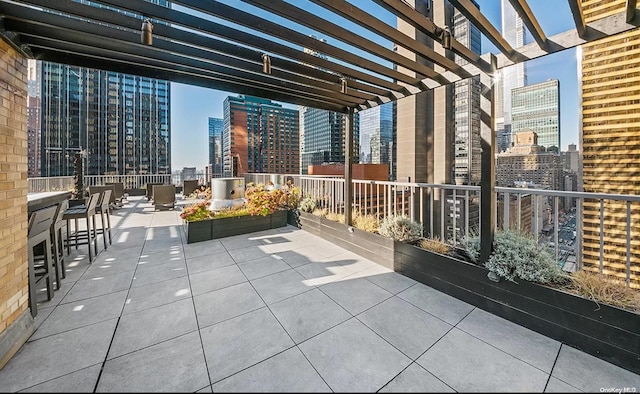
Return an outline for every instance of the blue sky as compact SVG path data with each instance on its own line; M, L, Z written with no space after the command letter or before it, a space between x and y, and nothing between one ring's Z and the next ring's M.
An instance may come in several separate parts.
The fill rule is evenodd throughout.
M184 167L196 167L201 171L208 162L208 117L222 117L222 103L226 97L235 93L222 91L175 83L171 83L172 170L180 170ZM575 48L527 62L526 66L529 85L551 79L560 79L561 117L561 149L566 151L568 143L578 144L578 94L576 52ZM573 27L573 22L567 2L554 0L537 0L528 2L546 35L550 36L567 30ZM294 4L303 3L309 11L324 17L333 17L337 23L359 34L366 34L363 29L310 3L306 0L286 0ZM484 14L496 28L500 31L500 0L476 0ZM361 6L367 5L367 11L391 25L395 26L395 17L366 0L348 0L353 4ZM314 34L327 39L330 45L341 45L339 41L300 26L294 27L303 34ZM264 12L237 0L227 0L226 3L235 5L265 16ZM495 48L483 35L482 44L482 53L490 52L497 53ZM283 19L269 14L269 20L291 24ZM377 42L391 49L391 44L385 40L376 38Z

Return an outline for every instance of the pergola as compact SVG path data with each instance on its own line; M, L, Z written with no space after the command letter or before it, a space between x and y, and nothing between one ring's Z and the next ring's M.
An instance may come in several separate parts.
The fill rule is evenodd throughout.
M483 159L482 204L483 220L481 232L493 233L492 213L494 196L493 139L492 74L498 69L631 29L638 25L636 0L627 0L622 11L590 23L585 22L581 0L568 0L576 28L550 37L546 36L526 0L509 0L536 42L520 48L513 48L471 0L448 0L452 5L469 20L499 49L500 53L479 56L454 39L445 26L439 26L403 0L369 0L414 27L434 42L432 46L412 38L367 12L365 1L349 2L342 0L308 0L327 11L353 22L372 34L365 36L359 35L332 21L305 10L306 1L262 0L241 0L291 22L285 25L223 2L204 0L169 0L171 8L140 0L96 0L86 4L70 0L3 0L0 4L1 23L0 33L25 56L40 60L138 75L272 99L312 107L346 113L348 122L345 182L350 185L353 121L353 113L480 74L483 87L482 122ZM300 25L334 38L369 55L365 57L306 35L290 27ZM372 40L371 36L383 37L412 54L407 57ZM152 42L141 42L141 26L147 18L153 23ZM345 220L350 221L351 188L345 187ZM454 53L469 63L462 66L454 61Z

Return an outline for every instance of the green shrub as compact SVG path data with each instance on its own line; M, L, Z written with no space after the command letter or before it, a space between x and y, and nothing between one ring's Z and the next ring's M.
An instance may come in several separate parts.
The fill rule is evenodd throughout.
M537 241L531 237L512 231L499 231L495 233L493 245L493 251L485 265L490 270L501 277L514 282L518 279L545 284L561 282L567 277L558 266L555 260L550 253L545 250L543 246L538 245Z
M479 234L475 232L470 231L469 233L462 243L463 248L470 259L474 264L479 264L480 246L481 242Z
M399 215L397 216L388 216L383 219L379 226L378 231L379 234L401 242L411 242L420 238L422 234L422 226L421 224L411 220L407 215Z
M308 196L303 198L300 202L298 207L300 211L301 211L309 213L313 212L317 207L318 205L318 201L314 198L310 196Z

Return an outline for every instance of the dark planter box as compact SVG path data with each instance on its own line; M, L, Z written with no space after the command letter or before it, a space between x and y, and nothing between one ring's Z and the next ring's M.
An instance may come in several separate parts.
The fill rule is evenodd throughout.
M287 226L287 210L280 210L266 216L251 216L251 215L207 220L192 222L184 221L184 227L187 238L187 243L191 243L255 232Z
M597 304L593 301L546 286L524 281L516 283L503 280L497 283L487 279L488 269L451 257L438 254L408 244L396 243L395 249L399 272L418 281L492 313L636 373L640 373L640 315L629 311L607 305Z

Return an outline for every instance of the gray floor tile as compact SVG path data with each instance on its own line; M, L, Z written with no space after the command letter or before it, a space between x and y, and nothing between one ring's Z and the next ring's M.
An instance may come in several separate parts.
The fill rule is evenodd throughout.
M545 389L545 393L559 393L578 392L582 392L582 391L556 378L551 376L549 380Z
M330 389L305 358L298 348L294 347L216 383L212 387L214 392L331 392Z
M267 304L272 304L292 296L305 292L316 287L307 284L304 277L294 270L291 269L286 271L281 272L251 281L256 290Z
M376 391L382 387L401 371L410 364L411 360L390 345L363 324L355 319L351 319L299 345L300 349L333 391L340 392L352 391L361 392L371 392Z
M188 298L183 300L149 309L121 317L108 355L109 359L147 347L185 334L198 329L195 313L192 300Z
M292 268L290 266L277 256L271 255L266 256L237 264L249 281L251 280L266 276Z
M300 343L350 318L352 316L318 289L314 289L276 303L269 306L271 310L278 320L296 343Z
M174 251L182 251L182 241L179 237L171 239L171 238L160 237L159 239L147 240L145 242L141 254L167 253L168 254Z
M315 261L308 264L295 267L295 270L305 277L306 279L305 283L314 286L320 286L340 280L353 274L354 273L338 263L327 261L329 262L317 262Z
M398 294L399 297L411 303L421 309L445 321L450 324L455 325L474 309L473 306L441 292L420 283L419 283Z
M97 382L102 365L101 363L45 382L21 391L19 392L49 392L72 393L76 392L81 393L93 392Z
M225 248L219 240L211 240L189 244L185 243L183 247L185 256L188 260L195 257L207 256L212 255L217 253L226 252Z
M148 253L142 253L139 258L138 268L144 268L167 263L171 262L184 261L185 259L185 255L182 249L176 249L168 252Z
M600 388L614 388L635 387L636 391L640 390L640 376L605 361L568 346L563 345L551 375L585 392L600 392Z
M375 267L377 264L352 252L341 250L343 251L335 255L322 259L321 262L326 262L328 261L335 262L343 266L353 273L359 272Z
M131 289L122 315L126 315L157 306L174 302L182 299L191 297L190 287L188 277L182 277Z
M133 288L160 282L185 276L187 275L187 267L184 260L179 260L175 261L169 262L151 266L139 266L134 275L131 287Z
M115 293L96 297L66 304L59 305L55 309L33 335L28 339L31 341L63 332L119 317L122 312L125 302L127 294L126 290ZM38 317L40 314L40 310L38 310Z
M127 271L132 271L137 268L138 260L138 255L132 255L125 258L113 258L103 259L100 261L95 261L87 268L79 279L84 280L97 278L115 274L115 273Z
M245 282L248 280L236 264L228 266L211 270L201 272L189 275L193 295L195 296Z
M554 364L560 348L560 342L556 341L545 336L494 315L480 309L476 308L457 325L458 328L546 372L550 374Z
M208 255L197 257L188 258L186 262L190 274L198 273L223 267L236 264L235 262L231 257L227 251L224 250Z
M271 313L267 308L262 308L252 312L202 329L201 334L211 381L214 383L293 346L293 342Z
M416 281L401 274L394 272L391 270L380 265L377 265L373 267L355 274L348 278L357 277L362 277L383 288L393 294L397 294L416 284Z
M69 292L61 301L62 304L67 303L74 302L102 295L110 294L129 289L135 271L125 271L102 277L77 281Z
M320 287L323 292L353 315L356 315L391 297L392 294L364 279L358 278L354 279L346 279L331 283Z
M501 351L458 329L454 328L417 360L417 363L455 390L461 392L471 391L492 392L542 392L547 381L548 375L536 368Z
M194 297L194 301L199 325L200 328L208 326L246 313L260 308L265 305L251 285L247 282L210 292Z
M37 310L37 314L34 318L34 330L37 330L46 320L51 313L52 313L55 308L55 306L51 306L45 307L38 306Z
M256 245L250 245L243 248L238 248L229 250L229 253L233 259L237 263L241 263L269 256L271 254L267 250L260 246Z
M277 251L273 250L272 252L276 255L282 258L287 264L293 268L304 265L309 264L310 260L306 257L298 253L294 250L289 250L284 246L282 251Z
M417 364L413 363L403 371L378 392L419 392L423 393L430 392L456 392Z
M253 237L252 234L242 234L244 235L232 236L233 237L220 238L220 241L225 248L225 249L229 251L243 249L258 249L256 247L264 245L262 241Z
M35 341L26 343L4 368L0 370L0 392L13 392L39 384L102 362L107 352L118 319L107 321L65 332Z
M196 393L213 393L211 385L209 385L200 390L196 391Z
M452 326L397 297L392 297L357 316L358 319L414 361L419 356L450 330ZM402 329L398 326L400 321Z
M40 289L37 293L37 302L38 308L43 308L54 307L60 304L71 290L74 286L76 282L67 281L63 279L61 282L61 288L54 291L54 296L51 300L47 300L46 290Z
M102 374L96 392L193 392L202 388L209 384L200 338L197 332L194 332L105 362Z

